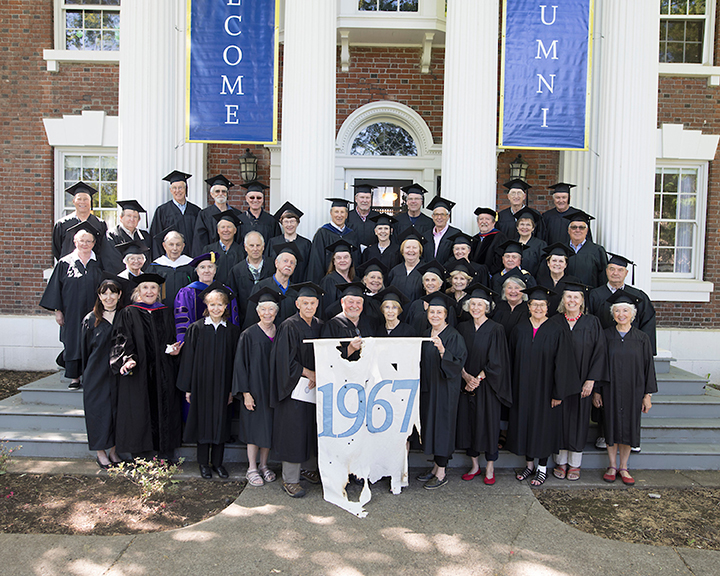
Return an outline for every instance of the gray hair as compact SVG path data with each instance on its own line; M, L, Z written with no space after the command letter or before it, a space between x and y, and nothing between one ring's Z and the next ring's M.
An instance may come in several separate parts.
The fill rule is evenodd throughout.
M131 302L138 302L140 299L140 289L142 285L148 282L142 282L136 286L133 290L131 294ZM158 293L156 301L158 303L161 299L161 286L154 282L150 282L158 286Z
M127 260L132 256L141 256L143 259L143 266L147 259L145 255L146 254L128 254L123 257L122 261L127 267Z
M619 306L627 306L631 308L632 313L631 320L631 324L635 320L637 313L637 309L635 305L630 303L622 302L620 303L616 303L611 305L610 310L611 314L614 320L614 313L615 309Z
M264 302L259 302L256 306L256 311L259 316L261 306L268 304L272 305L274 309L276 314L278 313L280 308L278 304L276 302L268 301L262 301Z
M244 245L246 245L251 235L255 235L259 237L264 247L265 243L265 240L263 236L260 232L254 230L249 232L244 236L243 241Z
M504 281L502 285L502 290L501 299L505 301L507 300L505 293L505 289L510 282L514 282L523 290L527 288L525 282L516 276L512 276ZM527 301L528 299L527 294L523 293L522 297L522 301Z
M168 241L171 238L176 236L179 237L182 242L185 243L185 238L180 232L173 230L169 232L168 232L163 239L163 243Z
M464 311L469 313L470 301L473 300L479 300L485 303L486 307L486 315L490 314L493 310L494 306L493 302L482 298L467 298L463 303L462 307L463 311Z

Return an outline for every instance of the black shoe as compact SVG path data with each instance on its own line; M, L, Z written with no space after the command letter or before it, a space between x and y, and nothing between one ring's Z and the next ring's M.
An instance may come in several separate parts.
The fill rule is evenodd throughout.
M216 472L219 477L225 479L229 477L229 473L228 472L223 465L218 465L217 467L213 465L212 468L211 466L212 471Z
M80 382L70 382L69 386L68 384L68 389L73 390L78 390L82 389L82 386Z
M433 470L432 468L417 476L416 479L422 482L427 482L431 480L435 477L435 473L434 475Z
M204 479L211 479L212 477L212 469L210 466L204 465L199 465L201 477Z
M112 461L108 464L102 464L99 459L100 458L96 457L96 462L99 467L104 470L106 470L112 467L113 465Z

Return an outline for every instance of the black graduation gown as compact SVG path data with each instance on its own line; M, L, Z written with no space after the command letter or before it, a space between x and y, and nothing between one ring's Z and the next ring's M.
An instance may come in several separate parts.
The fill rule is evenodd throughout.
M362 254L362 264L374 258L378 259L380 261L390 270L403 261L401 254L400 256L399 245L393 240L391 240L390 245L385 250L381 252L377 243L371 245L366 248Z
M354 262L358 262L360 253L358 235L347 224L342 232L338 231L334 226L328 223L319 228L314 235L309 258L306 276L306 281L311 281L317 283L326 275L333 255L326 248L342 238L348 242L353 248L352 257Z
M431 327L427 319L427 310L425 307L425 301L421 299L417 299L410 304L407 308L403 310L403 316L402 320L412 327L417 334L422 334ZM453 309L448 310L447 323L454 328L457 324L458 315L453 307Z
M326 321L334 315L329 312L339 300L341 296L341 292L337 288L337 284L342 284L348 282L336 270L323 277L319 284L323 291L318 308L318 315Z
M244 250L243 245L235 241L231 244L229 248L225 251L219 240L213 243L204 245L198 254L204 254L212 251L216 253L216 262L217 270L214 279L224 284L228 284L231 269L241 261L246 258L246 254Z
M486 377L475 390L474 394L460 393L457 422L456 445L458 449L473 450L479 453L485 452L491 454L497 451L500 429L501 405L510 406L512 402L512 394L510 382L510 363L504 327L488 318L477 330L472 320L459 324L457 330L463 338L468 352L464 368L470 375L477 376L483 370ZM465 382L461 381L461 393L465 386Z
M509 345L512 368L513 403L510 409L508 429L507 449L515 454L544 459L560 449L562 417L560 407L551 408L551 399L563 400L570 395L579 392L580 383L570 336L558 323L547 320L540 326L534 338L531 321L527 318L516 326L511 335Z
M250 295L256 283L248 267L246 259L243 259L230 270L228 284L235 295L237 303L240 325L243 327L247 313L247 299ZM258 282L273 275L271 263L264 259Z
M62 218L55 223L52 234L52 252L55 259L58 260L75 250L74 239L72 236L67 234L68 230L82 221L76 215L76 211ZM93 214L90 214L87 220L99 233L96 237L99 236L98 242L101 242L107 231L107 227L106 223ZM96 255L102 256L100 246L95 246Z
M342 357L350 361L357 361L360 357L361 351L356 351L348 357L347 352L348 342L358 336L365 337L374 336L374 331L368 320L361 315L357 326L342 314L339 314L326 321L322 329L321 334L321 338L348 338L347 342L341 342L342 353Z
M347 226L351 228L358 236L358 240L361 246L369 246L377 241L374 231L376 223L369 218L379 214L376 210L370 210L364 221L355 208L354 210L349 211L347 222Z
M581 283L580 279L575 276L565 273L559 281L555 283L545 262L540 266L540 270L536 278L538 285L544 286L553 290L555 295L550 296L548 303L548 318L558 314L558 307L562 299L563 293L566 283Z
M504 300L497 303L491 317L494 321L502 325L505 331L508 341L512 332L516 325L529 317L529 310L527 302L523 301L512 310L507 301Z
M297 308L295 304L298 294L296 290L289 286L285 292L285 298L278 303L280 308L273 323L278 326L285 320L297 313ZM257 292L263 288L268 287L279 292L283 291L275 280L274 275L260 281L251 290L251 295ZM258 323L260 319L256 311L256 305L251 303L246 312L243 328L246 329L253 325Z
M377 331L376 336L379 337L417 337L418 335L412 327L404 322L400 321L395 328L388 332L387 328L384 325Z
M517 230L517 222L510 207L498 211L498 217L495 226L500 231L509 239L519 239L519 234Z
M639 329L649 337L653 351L653 355L657 355L656 340L656 312L652 303L647 294L641 290L629 285L624 285L623 290L638 298L636 318L631 325ZM589 312L598 317L603 329L616 326L610 311L611 304L606 301L613 294L607 284L605 284L591 291L588 298Z
M578 209L571 206L565 212L561 213L555 208L550 209L542 214L541 226L541 230L536 234L549 245L556 243L569 244L570 240L568 229L570 221L563 216L578 213ZM592 241L592 234L589 229L587 238Z
M592 380L596 382L607 379L607 360L605 340L599 320L594 316L587 314L582 314L571 331L567 321L563 315L558 314L549 321L558 323L561 327L569 333L573 346L576 364L579 371L579 384L581 388L586 380ZM582 452L587 442L589 425L592 407L592 394L585 398L581 398L580 392L566 397L560 407L562 416L561 449L577 452Z
M418 271L419 264L408 274L404 261L391 269L388 275L387 286L392 285L405 295L409 299L411 303L421 297L424 293L422 282L422 276Z
M534 278L537 274L541 263L545 262L545 256L543 250L547 245L544 241L534 235L533 234L525 245L526 247L522 255L522 268L527 270Z
M219 241L219 236L217 230L218 223L214 216L222 212L214 203L199 212L195 222L195 226L193 234L193 239L192 254L196 256L205 253L205 246ZM243 239L243 230L242 226L237 226L237 230L235 236L235 242L242 245ZM228 205L228 209L232 211L239 219L243 212Z
M449 226L439 243L436 252L433 232L434 226L431 229L423 233L423 236L427 241L423 247L423 253L422 258L423 262L429 262L435 259L442 263L445 262L453 256L453 243L450 239L462 231L454 226Z
M420 370L420 410L422 443L424 453L439 456L450 457L455 450L456 421L462 380L461 375L468 353L463 337L452 327L448 325L439 335L446 351L442 357L432 342L422 342ZM430 338L431 329L422 335Z
M181 444L181 404L182 396L176 385L177 358L165 353L166 346L176 341L174 320L171 308L161 305L155 308L149 308L139 304L131 304L118 312L115 319L110 358L110 363L113 373L118 375L118 393L116 437L117 452L135 454L155 450L166 456ZM137 364L129 375L120 376L120 369L131 357Z
M243 237L248 233L252 231L257 231L263 236L266 245L271 238L283 234L278 221L262 208L260 215L257 219L249 210L241 213L239 217L242 224L242 233Z
M174 305L175 299L180 289L190 284L193 280L195 273L193 268L189 265L181 265L175 268L154 262L148 267L148 272L158 274L166 279L161 288L165 298L161 299L165 305L172 308Z
M305 282L307 277L307 271L312 245L311 241L304 237L298 235L293 242L300 252L302 259L298 260L294 271L290 279L290 283L292 284ZM266 244L265 254L269 262L274 263L277 256L276 246L288 242L282 233L281 235L271 238Z
M193 249L195 223L201 209L187 200L184 215L171 199L167 202L158 206L153 217L150 228L150 235L153 239L153 248L152 250L153 260L165 254L162 244L162 240L155 237L172 225L184 237L185 243L183 253L189 256L194 256Z
M373 336L377 336L382 330L384 323L384 318L380 309L380 303L369 295L365 294L364 300L363 310L360 317L358 327L364 337ZM338 300L326 309L325 314L325 318L330 319L336 316L342 312L342 303Z
M503 268L499 246L505 242L508 238L503 233L497 230L494 230L482 237L478 234L472 237L472 241L470 257L470 261L478 264L482 264L486 266L491 274L495 274Z
M419 216L412 221L406 210L394 216L397 221L392 227L393 229L393 234L397 237L404 231L411 226L414 226L421 235L435 227L432 218L421 212Z
M301 376L304 368L315 371L315 362L312 344L303 344L304 339L319 339L323 322L314 317L309 326L297 313L279 325L271 352L270 375L271 392L270 405L274 410L273 433L273 457L279 460L295 463L302 463L317 454L317 445L316 408L315 404L294 400L291 395Z
M39 304L43 308L53 311L58 310L62 311L64 316L64 325L60 327L60 340L64 346L63 357L65 361L81 360L81 327L83 319L93 308L97 297L96 291L102 279L102 272L97 260L90 259L85 267L79 259L75 259L72 253L61 258L56 265L49 280Z
M187 443L222 444L228 440L230 434L229 401L233 379L233 366L240 329L226 319L226 326L219 325L216 331L215 326L205 324L205 317L191 324L186 333L183 347L180 357L180 367L177 380L177 388L184 393L191 392L191 398L183 438Z
M646 334L633 326L623 338L614 326L603 330L607 345L608 367L608 380L599 383L603 402L605 437L607 444L611 446L616 443L639 447L641 439L641 413L643 395L658 392L653 356L650 341Z
M242 442L256 445L262 448L272 448L273 416L273 410L270 405L270 366L273 344L273 340L268 337L258 324L254 324L242 332L237 343L232 384L232 392L239 402L239 418L240 422L239 437ZM255 402L255 411L246 410L243 399L243 393L251 393Z
M111 341L113 325L104 319L95 327L95 314L91 312L83 318L81 347L83 375L83 402L89 450L93 451L110 449L115 445L115 432L117 409L117 380L110 368Z
M506 279L507 272L503 270L493 275L491 281L490 288L500 296L502 293L502 288L503 284ZM521 269L523 282L525 283L527 288L536 287L537 283L534 277L524 268Z
M108 230L102 240L101 255L102 268L106 271L113 274L118 274L125 269L125 264L122 262L124 255L116 246L120 244L136 240L140 242L150 250L152 246L150 237L148 232L136 228L135 237L131 238L119 225L112 230ZM146 255L146 261L143 266L143 270L147 269L150 263L149 255L150 251Z
M608 263L607 255L603 247L594 243L588 239L574 256L570 258L567 266L566 273L577 277L583 283L593 288L596 288L607 282L606 274L605 270Z

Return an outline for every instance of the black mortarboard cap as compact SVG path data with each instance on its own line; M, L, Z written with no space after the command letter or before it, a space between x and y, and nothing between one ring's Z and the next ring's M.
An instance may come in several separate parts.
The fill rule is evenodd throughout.
M381 225L386 225L390 226L396 223L397 219L388 214L380 213L369 217L370 220L374 222L376 226Z
M608 264L612 264L624 267L631 265L635 266L634 262L623 256L609 252L606 253L610 256L609 261L608 259Z
M325 250L330 252L334 254L338 252L348 252L352 254L353 249L353 245L348 241L342 238L327 246Z
M638 298L622 289L617 289L611 296L607 298L607 302L611 304L615 304L624 303L636 305L640 302L639 298Z
M551 296L556 295L556 292L543 286L538 286L533 287L524 289L522 292L528 295L528 300L543 300L548 301Z
M479 207L474 210L474 213L477 217L481 214L487 214L491 216L496 219L497 219L497 213L493 208L487 207Z
M474 282L468 286L465 291L469 298L481 298L492 302L494 297L498 295L486 286L479 282Z
M241 226L241 222L239 218L233 210L229 209L212 215L215 220L218 224L223 220L230 222L238 228L242 227Z
M132 199L130 200L119 200L115 203L123 210L133 210L139 213L146 213L146 211L140 204L137 200Z
M515 267L502 274L501 275L503 284L508 278L515 277L521 280L526 284L528 279L529 274L527 274L519 267Z
M542 218L541 214L537 211L527 206L526 206L519 210L513 215L517 222L520 218L527 218L533 220L537 224Z
M347 296L364 296L365 291L365 287L362 283L358 282L352 282L348 283L341 283L336 285L336 288L342 293L342 297Z
M228 189L234 186L234 183L230 181L222 174L219 174L206 179L205 181L211 188L216 185L223 185Z
M420 184L414 183L407 186L402 187L401 190L407 194L416 194L423 195L430 192L420 185Z
M502 254L512 253L516 253L522 255L524 250L525 250L526 246L516 240L508 240L498 246L502 250Z
M443 292L437 291L421 297L422 300L428 303L428 306L441 306L448 310L455 308L456 303L455 299L450 297Z
M450 212L451 212L456 203L446 198L437 195L428 203L427 208L432 211L438 207L442 207L446 208Z
M285 295L278 291L270 287L265 286L249 296L248 300L257 304L264 302L273 302L277 304L283 299L285 298Z
M194 258L188 265L193 267L196 267L203 262L208 261L213 262L211 263L216 263L217 258L217 254L211 251L210 252L199 255Z
M576 187L577 185L560 182L548 187L552 190L552 194L557 193L566 193L570 194L572 188Z
M86 231L93 235L97 241L102 233L102 231L97 229L96 227L87 220L78 223L69 228L66 233L68 235L72 238L79 232L82 230Z
M324 293L321 287L316 284L312 282L302 282L304 283L292 284L290 287L297 291L299 297L311 297L320 298Z
M233 300L234 294L231 289L220 282L216 280L209 285L199 294L200 299L203 300L209 294L214 291L219 291L225 293L228 297L229 300Z
M476 275L476 270L473 264L465 259L454 259L446 268L447 273L449 274L455 271L459 271L463 272L472 277Z
M393 285L390 285L372 297L380 302L391 301L397 302L402 306L400 307L405 307L409 302L409 298Z
M282 216L288 213L292 214L299 220L304 214L301 210L288 201L283 204L274 214L275 219L280 220Z
M595 219L594 217L588 214L581 210L578 210L572 213L562 216L571 223L580 221L584 222L589 225L591 221Z
M270 187L258 180L255 180L241 185L248 192L258 191L264 194L264 191Z
M174 231L179 233L179 232L176 225L175 224L171 224L171 225L167 227L153 237L156 240L161 243L164 242L164 239L167 234Z
M358 277L362 278L370 272L375 271L380 271L383 277L387 277L389 270L380 260L376 258L372 258L357 268L357 273Z
M428 272L431 272L437 275L443 280L445 279L445 269L443 265L437 260L433 260L423 265L417 268L417 269L421 276Z
M568 245L558 242L553 244L542 249L547 258L548 257L553 255L570 257L575 255L575 252Z
M179 181L186 182L192 175L182 172L178 170L174 170L162 179L172 184Z
M427 243L427 241L422 234L418 229L411 225L398 235L398 240L401 244L405 240L410 239L414 239L418 241L423 245Z
M578 282L569 281L563 283L563 291L578 292L582 292L584 295L590 291L591 287L585 284Z
M115 248L119 250L123 255L123 257L128 255L135 254L144 254L150 251L150 250L146 245L141 242L136 240L132 240L127 242L115 245Z
M465 244L472 247L472 238L467 234L463 232L459 232L449 238L453 246L459 244Z
M286 242L273 246L277 256L283 253L287 253L291 254L295 256L297 262L302 261L303 259L299 248L295 242Z
M82 181L80 181L75 184L64 191L74 196L75 194L80 193L86 193L91 197L98 192L96 189Z
M338 198L332 197L330 198L325 198L326 200L331 202L331 207L342 207L348 209L349 209L348 205L352 202L350 201L342 198Z
M124 279L116 275L103 270L101 276L101 283L108 281L115 283L121 290L124 290L124 287L127 281Z
M354 184L353 186L354 190L354 194L363 193L368 193L372 194L374 189L378 187L372 185L366 184Z
M521 189L526 192L533 187L523 180L518 178L516 178L511 180L504 183L503 186L509 190L514 189Z
M133 282L138 285L145 282L152 282L161 285L165 283L165 278L159 274L146 272L137 276L133 276L129 279Z

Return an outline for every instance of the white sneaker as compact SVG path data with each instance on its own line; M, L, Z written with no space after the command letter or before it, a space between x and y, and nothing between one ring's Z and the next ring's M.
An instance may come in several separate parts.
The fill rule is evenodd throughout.
M598 449L606 449L607 447L606 441L604 437L598 437L595 443L595 447Z
M635 447L631 447L631 452L640 453L641 451L641 447L639 446Z

